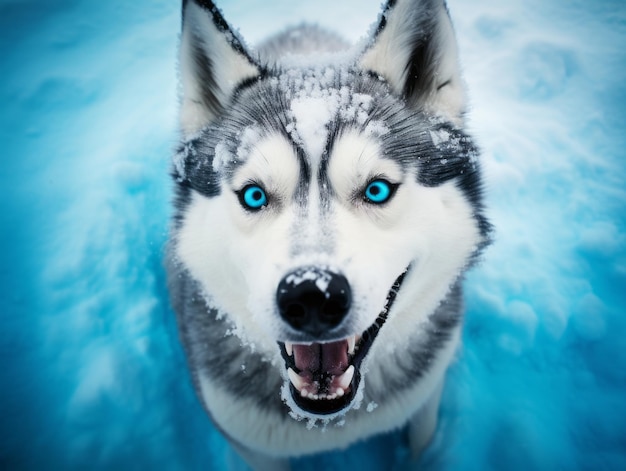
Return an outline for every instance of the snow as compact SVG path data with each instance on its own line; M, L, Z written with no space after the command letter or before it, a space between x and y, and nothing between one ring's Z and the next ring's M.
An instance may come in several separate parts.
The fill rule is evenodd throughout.
M451 136L449 132L445 130L441 130L437 131L430 131L430 135L433 143L435 146L439 146L444 143L448 142L450 140Z
M176 46L179 30L179 4L167 0L94 2L61 0L56 2L4 0L0 5L0 46L4 71L0 80L3 203L2 207L1 314L1 462L5 469L244 469L194 398L166 295L162 259L170 211L169 159L176 142ZM463 349L448 376L435 440L421 460L421 469L626 469L626 351L623 340L626 329L626 136L622 127L626 119L626 51L626 8L621 0L559 2L554 0L473 1L449 0L471 101L468 122L482 149L489 214L496 227L496 240L467 281L467 312ZM258 41L278 26L316 20L357 42L378 14L380 1L300 2L273 0L253 7L246 1L221 2L220 8L250 44ZM297 460L298 469L401 469L408 452L397 432L337 452Z
M331 272L310 268L312 269L305 269L296 271L291 273L285 278L285 282L289 285L296 287L307 281L313 281L320 292L324 293L327 298L329 295L327 291L332 278Z
M365 125L372 102L372 97L366 94L351 92L344 79L348 74L347 70L338 70L325 64L321 67L312 67L306 71L303 78L299 70L288 69L277 80L278 84L285 92L288 97L295 91L290 107L290 122L285 126L295 142L300 143L314 162L320 160L324 150L324 144L328 141L329 122L336 117L347 122L353 121L361 125ZM370 136L377 137L384 135L388 131L383 122L373 120L365 126L365 133ZM353 60L353 55L334 56L338 64L345 64L347 60Z
M327 125L335 113L334 104L329 97L313 97L295 98L291 103L291 111L295 120L292 135L295 133L295 141L303 144L307 154L318 160L320 159L324 149L324 145L327 141Z

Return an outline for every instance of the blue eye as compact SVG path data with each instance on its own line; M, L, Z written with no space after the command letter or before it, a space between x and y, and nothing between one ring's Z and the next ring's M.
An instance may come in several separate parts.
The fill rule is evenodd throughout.
M253 210L258 210L267 205L268 199L266 193L259 185L255 184L250 184L243 189L239 194L239 198L241 203L246 209Z
M365 190L364 195L366 201L372 203L376 204L380 204L384 203L390 199L394 192L396 187L384 180L378 179L380 180L375 180L369 183Z

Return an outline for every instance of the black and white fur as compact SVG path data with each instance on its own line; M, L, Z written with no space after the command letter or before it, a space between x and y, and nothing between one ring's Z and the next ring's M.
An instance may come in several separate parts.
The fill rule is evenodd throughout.
M366 437L409 424L409 441L416 456L434 433L444 374L458 348L462 315L461 277L488 242L490 227L483 213L478 152L463 129L466 99L459 71L454 32L443 0L388 0L371 40L360 49L346 50L342 39L307 25L270 40L256 52L247 49L210 0L184 0L180 56L182 99L180 114L181 142L173 164L176 206L167 262L170 292L197 393L214 422L255 469L287 467L287 458L346 446ZM268 198L260 208L248 207L243 192L252 185L261 189ZM382 204L367 198L368 187L380 180L392 193ZM309 305L319 293L322 301L340 296L325 318ZM340 366L308 366L333 359ZM287 291L294 299L285 309L282 297ZM339 296L327 287L339 279ZM315 48L322 48L307 58L301 57ZM320 352L317 360L307 360L313 352Z

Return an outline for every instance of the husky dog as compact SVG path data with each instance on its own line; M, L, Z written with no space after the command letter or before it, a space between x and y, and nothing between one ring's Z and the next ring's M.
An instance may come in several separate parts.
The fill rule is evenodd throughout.
M489 240L490 226L483 213L477 148L463 129L465 98L453 29L444 0L389 0L368 42L346 51L344 41L315 27L299 27L270 40L256 52L247 48L210 0L184 0L180 51L181 103L180 116L181 142L174 158L175 212L167 259L170 293L197 393L212 420L255 469L286 469L289 457L345 447L358 440L408 424L409 444L416 455L428 442L434 431L444 375L458 348L462 315L461 278Z

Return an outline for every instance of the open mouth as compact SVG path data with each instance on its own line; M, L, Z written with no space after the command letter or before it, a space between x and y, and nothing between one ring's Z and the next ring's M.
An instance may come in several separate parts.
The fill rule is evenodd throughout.
M304 411L319 415L327 415L341 411L350 405L356 394L361 380L360 367L386 319L407 272L408 268L395 280L388 294L385 305L375 322L365 331L337 341L321 343L297 344L286 342L278 342L285 364L290 382L290 392L295 404Z

